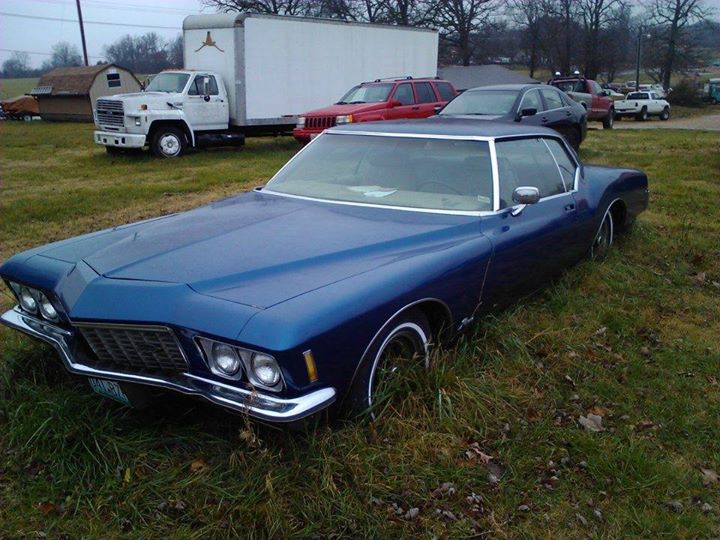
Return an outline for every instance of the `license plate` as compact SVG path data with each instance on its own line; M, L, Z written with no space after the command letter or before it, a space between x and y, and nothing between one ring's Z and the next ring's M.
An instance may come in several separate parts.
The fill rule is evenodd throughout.
M91 388L97 393L105 397L107 397L117 401L125 405L130 405L130 400L117 382L108 380L93 378L88 378L88 382Z

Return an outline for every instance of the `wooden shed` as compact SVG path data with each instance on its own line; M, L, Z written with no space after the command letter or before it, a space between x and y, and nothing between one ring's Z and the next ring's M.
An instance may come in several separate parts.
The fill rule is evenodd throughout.
M97 99L104 96L125 93L138 92L141 88L140 82L131 71L113 64L103 64L92 66L57 68L41 76L36 87L31 90L30 94L38 99L42 120L92 122L95 103Z

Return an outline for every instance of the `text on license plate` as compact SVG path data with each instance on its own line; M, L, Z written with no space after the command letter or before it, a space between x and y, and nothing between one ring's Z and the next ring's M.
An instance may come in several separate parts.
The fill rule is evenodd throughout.
M119 383L113 381L102 379L92 378L88 378L88 382L91 388L97 393L101 395L115 400L126 405L130 405L130 401L126 394L123 391Z

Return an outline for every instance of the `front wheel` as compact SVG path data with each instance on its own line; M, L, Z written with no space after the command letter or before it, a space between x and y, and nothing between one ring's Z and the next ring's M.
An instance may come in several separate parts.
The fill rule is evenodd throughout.
M159 128L154 134L151 145L151 151L155 156L163 158L173 158L181 156L185 152L186 142L184 133L176 127L169 126Z
M605 215L602 223L593 241L591 248L591 258L594 260L601 260L606 257L610 249L613 240L614 226L611 212L608 210Z
M668 107L665 107L661 113L660 116L660 120L663 121L667 121L670 117L670 111Z
M604 117L602 122L604 130L605 129L612 129L614 124L614 120L615 114L614 109L610 109L609 114Z
M418 310L412 309L398 316L377 335L362 358L358 373L348 396L346 411L352 418L368 414L373 421L377 421L384 413L401 406L413 389L413 377L419 369L427 369L429 358L428 350L431 338L430 324L424 314Z

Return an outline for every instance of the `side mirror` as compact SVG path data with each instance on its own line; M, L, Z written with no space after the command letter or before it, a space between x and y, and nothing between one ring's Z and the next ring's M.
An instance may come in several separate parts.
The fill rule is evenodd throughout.
M390 101L388 105L389 108L393 108L395 107L402 106L402 103L398 100L393 99L393 100Z
M537 109L535 108L525 108L520 111L520 117L533 116L537 114Z
M440 113L440 111L445 107L441 106L435 106L434 109L434 114L436 115Z
M203 80L203 95L205 96L209 96L210 90L209 78L205 77Z
M540 199L540 193L537 187L518 187L513 192L512 199L515 205L511 211L511 216L517 216L523 211L526 205L536 204Z

